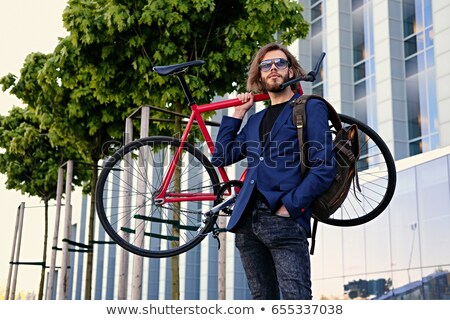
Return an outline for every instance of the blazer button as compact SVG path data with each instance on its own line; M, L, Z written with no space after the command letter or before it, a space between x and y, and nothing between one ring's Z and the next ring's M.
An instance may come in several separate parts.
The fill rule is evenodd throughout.
M254 184L255 181L253 179L249 182L252 184Z
M264 157L260 157L259 160L262 161L264 160Z

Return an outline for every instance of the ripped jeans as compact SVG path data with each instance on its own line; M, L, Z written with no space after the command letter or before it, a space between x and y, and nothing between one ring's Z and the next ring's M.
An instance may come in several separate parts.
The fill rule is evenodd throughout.
M306 231L296 222L292 219L275 215L270 210L261 200L257 200L253 208L242 217L235 231L235 243L238 248L253 299L276 300L280 299L280 291L283 299L296 300L312 300L309 250Z

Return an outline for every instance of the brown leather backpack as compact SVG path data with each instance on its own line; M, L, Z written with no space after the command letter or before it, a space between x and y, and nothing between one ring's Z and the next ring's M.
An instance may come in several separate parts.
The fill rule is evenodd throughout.
M317 197L312 204L312 212L314 220L311 253L312 255L314 251L315 237L318 221L326 221L342 204L345 200L350 189L352 181L354 181L354 186L360 190L357 174L357 168L356 163L360 154L360 150L358 132L358 127L354 124L349 126L343 127L338 114L332 105L322 97L318 95L303 95L291 102L293 109L293 115L294 123L297 127L301 160L301 171L302 177L306 176L308 172L308 151L303 140L303 130L307 127L306 106L307 102L311 99L318 99L324 102L328 109L328 114L331 125L330 130L334 132L335 136L333 140L336 164L336 174L333 182L329 189Z

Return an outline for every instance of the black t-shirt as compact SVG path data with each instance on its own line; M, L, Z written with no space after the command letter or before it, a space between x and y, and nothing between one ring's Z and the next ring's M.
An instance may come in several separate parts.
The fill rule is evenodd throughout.
M287 102L283 102L283 103L272 105L269 106L261 122L259 130L261 142L261 143L263 147L271 130L275 121L283 109Z
M288 102L284 102L279 104L271 105L267 108L266 112L261 122L259 129L260 137L261 141L261 145L264 146L271 131L274 123L286 104ZM264 196L259 192L258 188L255 188L253 196L255 199L258 198L262 200L269 207L268 203Z

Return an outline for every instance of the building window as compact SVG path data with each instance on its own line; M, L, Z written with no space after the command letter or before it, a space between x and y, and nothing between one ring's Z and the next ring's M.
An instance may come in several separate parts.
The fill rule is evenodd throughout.
M376 130L377 124L376 114L375 85L374 60L373 22L372 5L372 0L352 0L352 37L353 59L353 83L354 105L354 114L356 118L367 124Z
M434 49L432 15L432 7L431 0L402 0L405 68L407 105L408 129L409 152L410 156L432 150L439 146L439 140L437 120L437 103L435 87Z
M311 51L312 65L314 65L324 50L323 40L324 18L324 2L321 0L311 0L310 4L311 6ZM316 77L316 81L312 85L312 93L323 96L325 95L324 91L323 78L323 69L323 63Z

